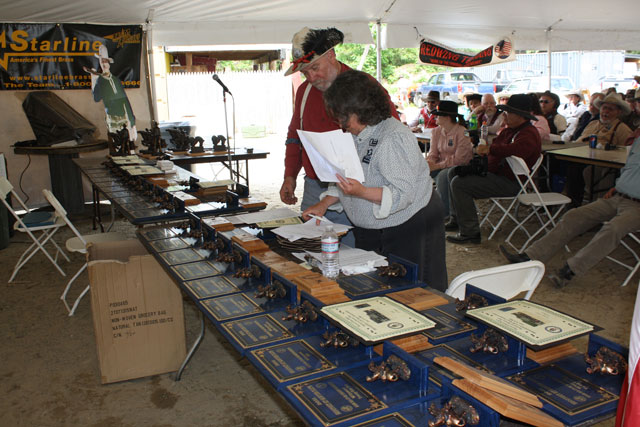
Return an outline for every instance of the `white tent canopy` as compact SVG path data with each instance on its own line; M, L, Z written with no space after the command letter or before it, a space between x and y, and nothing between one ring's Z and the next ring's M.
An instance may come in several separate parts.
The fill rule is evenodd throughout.
M367 24L379 21L387 25L383 47L417 47L421 35L455 47L483 48L504 36L511 36L517 49L547 49L547 28L553 24L553 30L549 35L553 50L639 49L640 45L640 31L637 24L637 0L589 0L577 1L539 0L535 2L516 0L508 2L501 0L461 0L457 2L446 0L334 0L312 1L290 0L138 0L24 0L18 1L0 0L0 15L4 22L42 22L116 24L133 24L152 23L153 45L192 45L270 43L289 43L293 34L303 26L316 27L336 26L345 32L347 42L372 43Z

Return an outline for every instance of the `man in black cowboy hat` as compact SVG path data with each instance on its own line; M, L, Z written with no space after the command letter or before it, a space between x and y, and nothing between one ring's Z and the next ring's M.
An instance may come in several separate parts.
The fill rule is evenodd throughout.
M304 210L318 202L322 193L326 191L327 185L319 181L308 157L302 146L297 131L299 129L316 132L324 132L339 129L339 125L326 112L323 99L323 92L329 88L339 74L351 68L337 60L334 47L344 41L344 34L336 28L312 29L305 27L294 35L292 42L292 64L284 75L289 75L299 71L307 78L297 89L293 115L288 130L286 143L284 180L280 190L280 199L287 204L295 204L298 200L295 195L296 179L300 171L304 166L305 180L301 209ZM340 207L338 211L327 211L326 217L332 221L350 225L350 222ZM395 106L389 97L393 117L399 119ZM354 247L353 237L342 241Z
M511 156L517 156L523 159L530 169L541 155L541 140L537 129L531 124L531 120L537 120L530 112L531 108L531 98L524 94L512 95L507 104L496 106L499 110L504 111L507 127L496 137L491 145L479 145L476 152L481 155L488 155L488 173L484 176L456 176L454 171L450 172L450 220L446 225L446 229L450 231L458 229L458 234L447 236L447 240L454 243L480 243L481 239L478 217L474 199L515 196L518 192L520 187L505 158Z

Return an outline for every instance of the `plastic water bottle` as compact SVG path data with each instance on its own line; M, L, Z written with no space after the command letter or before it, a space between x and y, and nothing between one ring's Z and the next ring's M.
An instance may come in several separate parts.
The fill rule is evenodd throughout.
M330 279L334 279L338 277L340 271L339 260L339 240L337 235L333 229L333 225L327 225L321 239L322 261L322 275Z
M422 132L423 130L424 132L425 124L425 120L423 115L421 114L420 114L418 122L418 125Z
M488 135L489 137L488 127L486 121L483 121L480 132L480 143L482 143L484 141L485 144L488 144Z

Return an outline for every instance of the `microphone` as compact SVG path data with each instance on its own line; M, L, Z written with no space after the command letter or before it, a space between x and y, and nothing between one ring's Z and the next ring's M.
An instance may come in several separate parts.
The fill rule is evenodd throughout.
M223 88L223 93L225 92L230 94L231 96L231 93L224 83L221 81L217 74L213 74L212 78Z

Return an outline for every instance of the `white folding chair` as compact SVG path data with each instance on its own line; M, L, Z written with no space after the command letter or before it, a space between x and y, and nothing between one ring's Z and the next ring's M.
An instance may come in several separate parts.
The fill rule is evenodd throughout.
M88 253L86 248L89 243L95 243L100 242L126 240L127 236L121 233L115 232L91 234L92 235L82 235L71 222L68 218L67 213L55 196L48 189L43 189L43 193L48 202L53 206L58 217L72 230L76 237L73 237L67 240L65 246L69 252L75 252L83 254ZM88 266L86 261L75 275L71 278L64 290L60 298L69 312L69 316L73 316L80 301L90 289L90 285L87 286L76 299L71 308L66 299L68 293L72 284Z
M636 244L640 244L640 239L636 233L632 232L625 236L625 238L629 238L632 242L629 244L623 240L621 240L621 244L631 255L635 260L635 265L628 264L613 257L609 255L606 258L631 271L621 285L622 287L626 286L635 274L640 268L640 255L630 246Z
M480 222L480 227L487 223L492 229L492 231L487 239L490 240L498 230L507 218L511 219L515 224L519 223L515 215L511 213L518 201L518 197L522 194L526 194L528 191L527 187L521 185L521 189L515 196L507 197L493 197L489 200L493 203ZM499 220L495 225L491 220L491 215L496 207L502 214ZM541 156L532 167L531 172L531 176L534 176L537 170L542 163L543 157Z
M564 209L567 204L571 202L570 198L559 193L551 192L540 193L537 188L534 181L534 174L530 172L524 160L515 156L510 156L507 160L523 191L516 197L519 205L527 206L531 208L531 212L521 221L516 221L516 225L510 233L505 241L520 253L526 248L533 239L548 228L553 228L556 224L555 220ZM511 243L511 239L517 230L521 230L526 234L527 239L521 247L517 248ZM524 225L534 216L538 219L540 226L535 232L530 233ZM549 207L558 207L552 215ZM542 154L538 163L543 159ZM523 190L528 188L528 192Z
M27 234L31 238L33 242L23 253L16 264L10 277L8 283L12 282L20 269L39 251L43 253L63 276L67 276L57 262L59 253L69 262L68 257L52 238L56 231L65 225L64 221L58 217L55 213L41 212L31 212L22 200L13 189L12 185L5 177L0 177L0 198L10 213L15 217L14 230ZM21 217L18 214L6 200L8 194L13 197L27 214ZM50 240L56 250L55 258L51 256L44 246Z
M463 273L452 280L446 292L447 295L461 299L465 299L465 285L469 284L489 292L506 299L510 299L521 293L526 291L525 299L529 300L544 275L545 269L544 264L539 261L532 260L526 262L511 264Z

